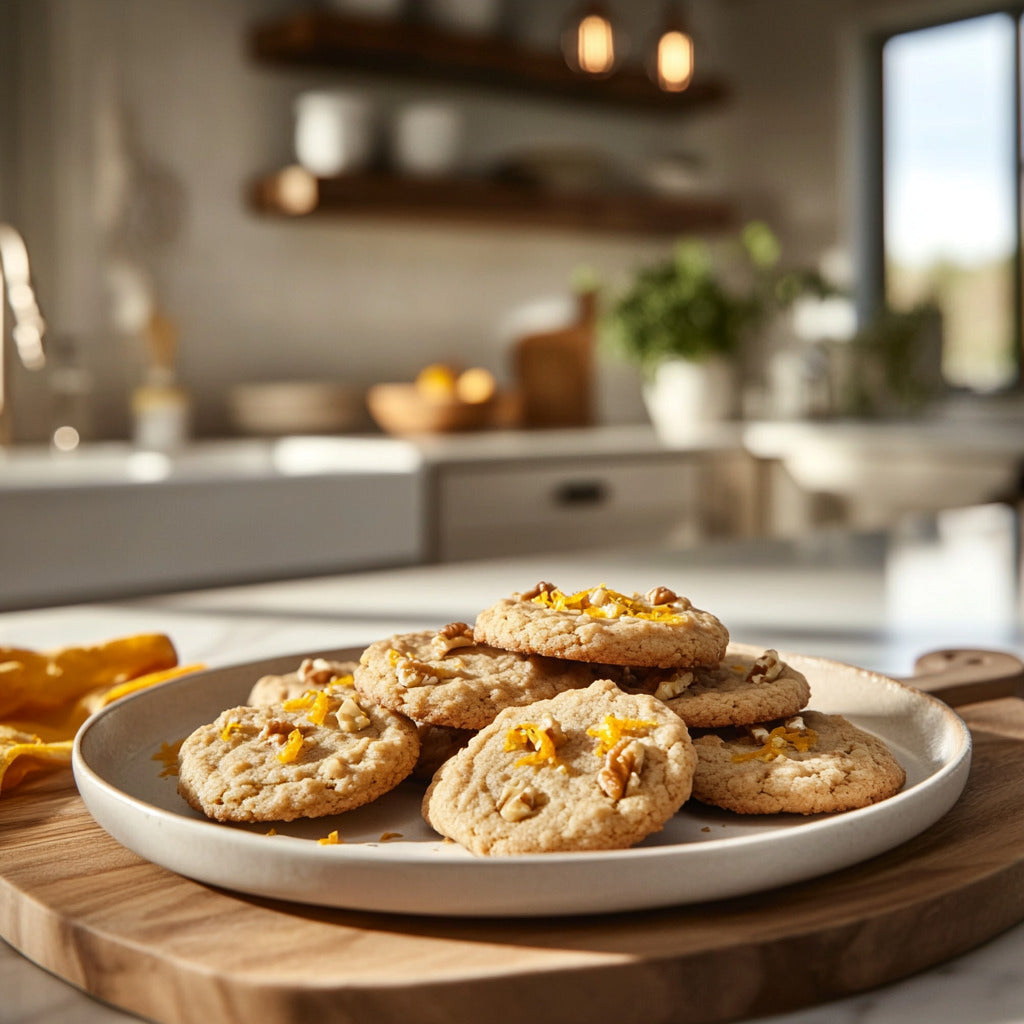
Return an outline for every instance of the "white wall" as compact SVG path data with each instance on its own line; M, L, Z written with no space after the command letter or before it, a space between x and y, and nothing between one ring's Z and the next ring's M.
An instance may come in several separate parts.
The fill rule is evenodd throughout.
M19 174L14 187L0 185L0 214L19 217L36 256L40 295L55 330L73 332L85 342L97 389L97 432L105 436L127 433L127 395L139 366L137 347L111 327L111 299L105 276L110 260L110 233L103 229L103 196L118 174L126 136L147 184L130 194L152 201L132 213L150 228L134 238L133 256L152 275L160 302L181 327L180 373L197 400L197 429L204 434L224 431L224 390L236 380L327 375L361 384L409 377L426 361L447 358L506 371L507 343L501 324L523 304L567 293L573 271L588 264L613 281L671 244L593 235L331 220L294 223L259 217L246 209L242 192L251 175L278 167L291 158L291 101L303 88L338 78L255 67L244 56L244 32L251 22L291 5L274 0L20 0ZM742 216L763 216L776 226L792 259L809 263L848 238L849 217L844 148L845 98L841 52L864 15L890 7L841 0L691 0L707 59L729 80L735 93L730 106L680 122L541 102L464 96L470 161L482 162L512 143L573 141L629 157L687 148L707 153L713 178L735 198ZM547 29L555 4L518 0L511 12L523 37ZM367 80L363 84L386 110L415 95L452 93ZM39 382L24 382L22 434L45 428ZM640 416L632 376L604 408L609 420ZM639 38L661 5L619 3Z

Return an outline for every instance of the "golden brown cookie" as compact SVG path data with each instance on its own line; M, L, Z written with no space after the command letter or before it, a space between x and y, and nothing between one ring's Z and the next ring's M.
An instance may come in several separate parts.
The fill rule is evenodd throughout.
M299 697L313 690L324 689L340 692L345 687L354 688L353 674L358 663L353 661L342 662L318 658L305 658L295 672L277 676L269 675L260 678L249 693L248 704L255 706L267 706ZM419 756L411 775L420 781L429 782L437 768L472 737L474 730L462 730L416 722L420 744Z
M524 705L553 696L562 691L588 685L594 678L587 666L496 649L476 642L467 623L452 623L437 631L424 631L398 635L374 643L364 651L354 675L356 689L367 698L420 722L460 729L476 730L488 724L504 707Z
M223 711L214 722L199 727L183 742L179 754L178 791L193 808L219 821L284 821L335 814L369 803L401 782L413 769L420 749L415 725L404 717L358 700L351 690L321 690L267 707L242 706Z
M323 689L332 684L339 687L352 684L352 676L357 662L349 661L340 662L321 658L303 658L295 672L278 675L267 675L259 678L250 691L247 703L254 706L264 706L278 703L300 696L308 690Z
M777 651L770 649L757 656L731 650L717 667L633 674L630 678L616 679L624 688L653 693L684 719L690 728L716 728L747 725L795 714L807 706L811 692L807 678L780 658Z
M693 798L741 814L810 814L845 811L873 804L897 793L907 780L904 769L881 739L860 729L841 716L808 711L797 716L722 735L710 734L699 737L693 742L699 758L693 785Z
M609 681L601 679L585 689L569 691L527 707L507 709L439 769L424 798L423 815L433 828L477 854L489 855L626 848L659 831L689 797L696 758L685 724L659 701L649 696L626 694Z
M714 615L694 607L690 601L663 587L655 587L645 595L626 596L603 585L567 595L551 584L543 582L530 590L499 601L477 615L474 632L478 642L505 649L583 662L622 666L667 667L714 666L723 658L729 639L728 631Z

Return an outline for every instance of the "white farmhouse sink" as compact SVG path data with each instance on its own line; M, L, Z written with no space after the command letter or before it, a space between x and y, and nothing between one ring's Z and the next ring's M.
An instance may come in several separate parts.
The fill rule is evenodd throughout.
M748 425L743 442L751 453L761 458L779 461L802 490L843 498L853 524L868 527L887 525L902 513L934 511L1004 499L1017 493L1024 454L1024 430L997 422L965 422L940 418L915 421L829 422L767 422Z
M33 447L0 452L0 609L408 563L424 558L424 489L419 453L406 443L385 438L289 437L196 443L176 453L137 451L126 443L95 444L66 454Z

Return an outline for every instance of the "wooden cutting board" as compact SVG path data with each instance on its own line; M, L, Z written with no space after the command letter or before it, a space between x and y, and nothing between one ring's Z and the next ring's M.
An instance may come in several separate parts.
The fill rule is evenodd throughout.
M793 1010L907 976L959 954L1024 919L1024 701L1003 698L961 709L976 741L971 775L959 804L927 832L888 854L822 879L751 897L699 906L599 917L523 920L421 918L344 912L247 898L199 885L145 862L116 843L92 821L73 787L70 771L27 786L0 799L0 934L30 959L107 1002L157 1021L238 1024L293 1022L468 1022L552 1024L573 1020L607 1020L623 1024L720 1022Z

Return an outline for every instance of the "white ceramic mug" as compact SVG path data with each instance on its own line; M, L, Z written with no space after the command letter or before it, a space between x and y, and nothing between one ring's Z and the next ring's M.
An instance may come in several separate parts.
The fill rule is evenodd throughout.
M314 175L325 177L362 170L370 163L374 154L375 136L375 113L371 101L361 94L345 91L317 91L300 94L295 103L295 150L298 161Z
M397 169L406 174L426 176L450 173L459 163L462 145L462 114L455 106L441 103L422 102L410 104L398 110L394 117L392 137L392 158Z

